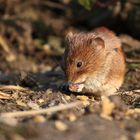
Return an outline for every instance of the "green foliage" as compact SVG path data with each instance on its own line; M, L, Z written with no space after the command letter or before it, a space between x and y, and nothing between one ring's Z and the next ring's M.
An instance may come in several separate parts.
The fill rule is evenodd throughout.
M79 4L81 5L88 10L91 10L93 3L97 2L95 1L97 0L78 0Z
M133 69L137 68L140 68L140 64L132 63L133 64L129 64L129 68L135 68Z

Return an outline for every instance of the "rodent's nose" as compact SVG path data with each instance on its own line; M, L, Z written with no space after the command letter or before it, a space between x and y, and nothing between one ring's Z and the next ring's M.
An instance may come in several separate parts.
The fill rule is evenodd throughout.
M73 92L81 92L83 90L84 86L84 84L78 83L72 83L70 84L69 85L69 90Z

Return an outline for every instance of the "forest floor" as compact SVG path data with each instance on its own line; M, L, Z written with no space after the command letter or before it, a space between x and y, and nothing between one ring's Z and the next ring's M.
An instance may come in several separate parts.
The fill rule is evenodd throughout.
M117 96L112 96L108 98L102 98L102 99L91 96L84 95L80 95L73 93L67 92L60 89L59 87L64 81L62 72L59 66L56 67L46 72L47 67L44 67L44 72L31 73L25 74L24 72L20 75L9 72L6 74L0 74L0 84L1 82L0 91L0 140L66 140L70 140L74 139L79 140L86 140L84 139L93 140L100 140L104 139L109 140L140 140L140 71L140 45L139 41L132 38L126 35L121 35L120 37L123 42L128 42L123 44L123 48L125 52L126 56L127 66L127 70L124 83L122 87ZM47 113L35 115L31 113L30 115L27 114L23 116L17 113L20 111L29 111L33 110L36 112L43 109L50 109ZM22 70L29 68L32 64L32 60L28 61L26 65L21 59L12 67L19 65L23 65ZM54 63L53 58L50 58L50 66L49 64L48 69L52 67L51 62ZM8 114L9 115L3 113L15 112L15 116L12 116L12 113ZM3 61L0 65L5 65ZM72 102L73 106L70 106ZM64 110L63 107L67 107Z

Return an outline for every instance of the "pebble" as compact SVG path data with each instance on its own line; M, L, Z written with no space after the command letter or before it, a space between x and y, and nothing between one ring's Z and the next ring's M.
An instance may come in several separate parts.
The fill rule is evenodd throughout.
M71 113L70 113L68 117L69 121L74 122L76 119L77 121L77 118L75 114Z
M68 128L66 124L61 121L55 121L55 128L60 131L66 131Z
M38 115L34 117L33 121L37 123L44 123L46 121L45 117L41 115Z

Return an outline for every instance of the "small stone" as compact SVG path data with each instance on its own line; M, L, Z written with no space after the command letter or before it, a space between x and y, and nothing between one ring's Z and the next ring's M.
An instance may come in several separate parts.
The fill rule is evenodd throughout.
M87 101L89 98L86 96L84 95L80 96L81 95L77 96L78 99L82 101Z
M48 95L51 94L52 94L52 89L48 88L50 89L46 89L48 90L46 91Z
M65 99L69 101L71 98L69 95L65 95Z
M46 121L45 117L41 115L36 115L38 116L35 116L33 120L35 121L33 122L40 123L44 123Z
M55 128L60 131L66 131L68 127L67 126L66 124L61 121L55 121Z
M136 132L136 133L134 137L135 140L140 140L140 131Z
M44 99L39 99L38 101L39 103L43 103L44 101Z
M91 101L93 101L94 103L95 100L93 96L91 99Z
M76 115L75 115L72 113L70 113L68 117L69 121L73 122L77 119Z

